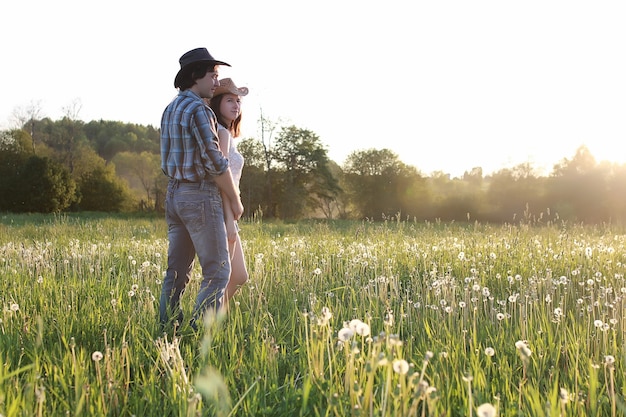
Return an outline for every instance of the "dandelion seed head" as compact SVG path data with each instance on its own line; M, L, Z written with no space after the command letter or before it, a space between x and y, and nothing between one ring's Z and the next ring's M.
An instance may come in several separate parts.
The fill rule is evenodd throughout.
M19 304L15 303L12 303L10 306L11 313L12 312L16 313L15 312L19 311L20 307L19 309Z
M492 404L488 403L484 403L484 404L479 405L476 410L477 416L480 417L496 417L496 409Z
M602 320L594 320L594 325L596 328L600 328L603 327L603 323L604 324Z
M393 360L392 365L393 369L397 374L404 375L408 372L409 368L409 365L407 361L403 359L397 359Z
M559 391L559 397L562 403L567 403L569 400L569 393L565 388L561 387Z
M604 357L604 363L607 365L613 365L615 362L615 357L611 355L608 355Z
M92 360L95 362L99 362L101 359L102 361L103 356L102 352L98 351L94 351L92 354Z
M489 347L485 348L485 355L489 357L493 357L495 355L495 351L493 347Z
M354 333L354 332L351 328L345 327L341 329L340 329L338 333L338 336L339 340L344 342L348 341L353 337Z
M497 312L496 317L498 321L502 321L505 317L506 316L502 313L498 313Z

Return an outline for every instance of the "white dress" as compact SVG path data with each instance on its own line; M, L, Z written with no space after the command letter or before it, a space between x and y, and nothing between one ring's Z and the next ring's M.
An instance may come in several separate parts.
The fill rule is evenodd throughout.
M242 154L238 151L236 146L235 139L231 135L229 131L225 127L218 123L218 130L224 130L228 133L230 146L228 151L226 155L229 160L229 165L235 185L239 187L241 177L244 164L244 158Z

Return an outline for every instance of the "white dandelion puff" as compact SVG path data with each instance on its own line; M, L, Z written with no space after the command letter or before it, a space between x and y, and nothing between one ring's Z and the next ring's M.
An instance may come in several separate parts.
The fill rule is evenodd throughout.
M403 375L407 373L409 369L409 365L407 361L403 359L395 359L392 363L393 370L398 374Z
M344 342L348 341L352 338L354 334L353 330L347 327L345 327L340 330L339 329L338 336L339 340Z
M492 404L488 403L484 403L484 404L479 405L476 410L478 416L481 417L496 417L497 414L496 409Z

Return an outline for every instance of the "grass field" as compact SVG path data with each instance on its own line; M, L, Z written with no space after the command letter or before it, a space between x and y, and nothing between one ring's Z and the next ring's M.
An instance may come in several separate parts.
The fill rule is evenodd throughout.
M241 233L250 273L250 282L237 294L228 314L208 317L199 333L160 334L157 318L160 283L166 268L167 238L163 218L88 216L30 216L2 215L0 227L0 416L579 416L617 416L626 414L626 342L626 232L609 226L597 227L551 223L543 225L417 224L405 221L361 222L241 223ZM197 268L182 305L188 318L196 294L200 272Z

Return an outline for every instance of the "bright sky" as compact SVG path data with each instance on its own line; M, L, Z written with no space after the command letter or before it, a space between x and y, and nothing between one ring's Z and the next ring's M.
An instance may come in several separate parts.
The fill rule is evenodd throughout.
M401 160L427 174L438 170L457 176L478 166L488 173L529 161L546 175L557 161L572 157L579 146L586 144L596 159L626 163L626 3L622 0L595 1L557 0L470 0L428 1L388 0L381 2L358 0L248 0L167 2L135 0L92 2L81 0L20 0L1 3L0 129L10 128L13 110L37 102L45 116L58 120L75 100L81 103L78 118L86 122L100 119L159 126L162 110L176 93L173 84L180 54L197 47L206 47L214 57L232 64L232 68L221 67L221 75L252 91L244 100L244 137L257 136L260 111L273 122L311 130L321 138L333 160L341 165L350 152L372 148L393 150Z

